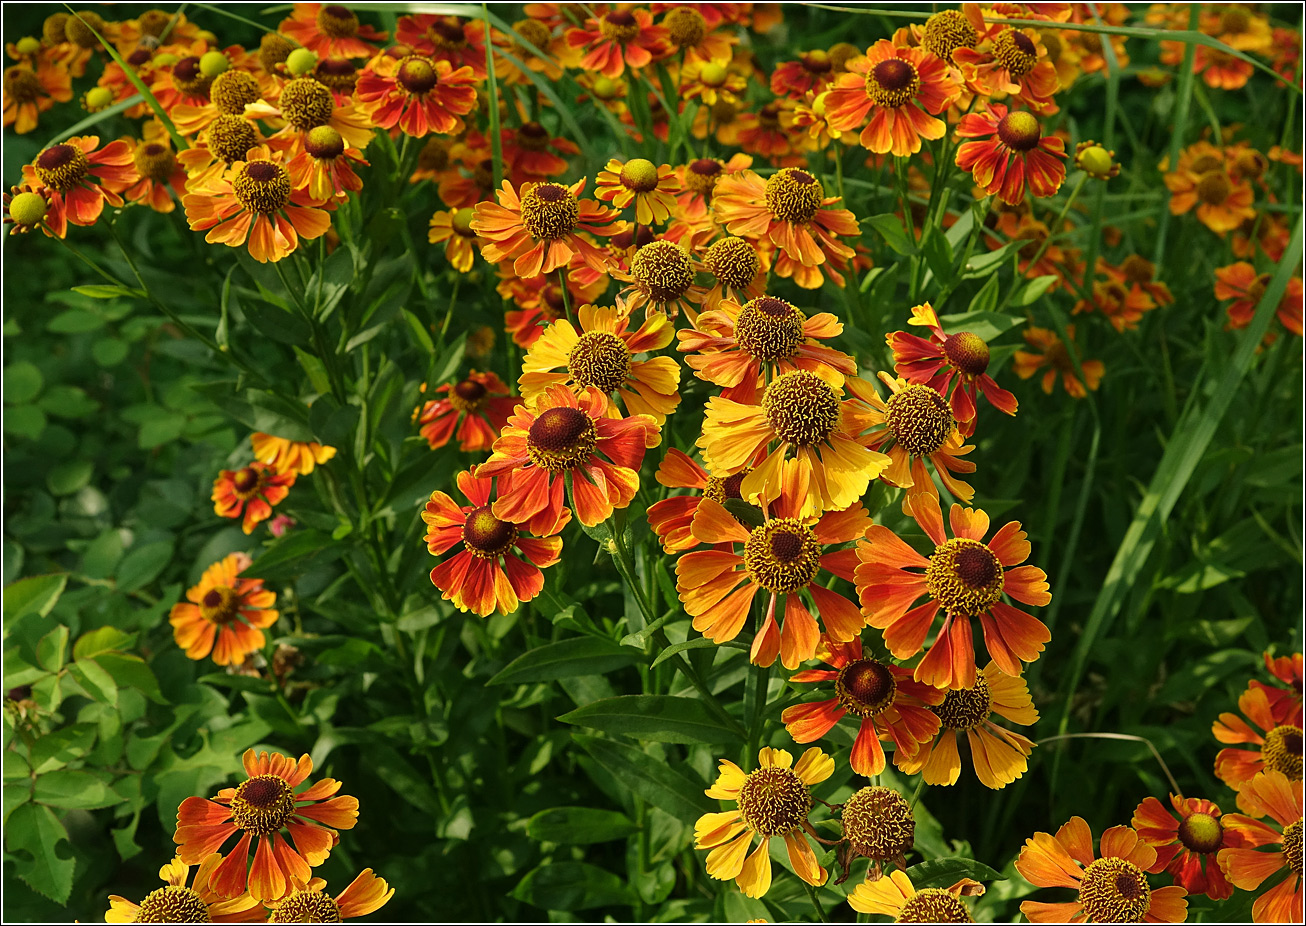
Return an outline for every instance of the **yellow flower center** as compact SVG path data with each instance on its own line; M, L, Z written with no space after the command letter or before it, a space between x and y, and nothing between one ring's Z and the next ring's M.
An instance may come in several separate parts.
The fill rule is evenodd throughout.
M94 49L99 47L99 42L95 33L105 34L105 21L95 13L83 10L69 17L65 24L65 33L68 40L84 49Z
M942 348L944 355L951 365L969 378L974 378L985 374L990 360L990 349L983 339L971 332L962 332L945 338Z
M620 171L619 178L622 184L629 190L636 193L646 193L656 189L658 185L658 168L648 159L636 158L628 162Z
M328 37L336 39L356 36L360 25L358 18L353 12L343 6L333 5L322 6L317 15L316 22L319 30Z
M974 616L983 612L1000 599L1004 585L1004 575L1001 563L989 547L979 541L963 538L948 539L936 548L926 573L928 592L948 611Z
M1222 825L1216 817L1204 813L1193 813L1183 819L1178 828L1178 838L1183 845L1191 851L1208 855L1220 848L1223 840Z
M745 545L744 564L752 578L766 590L776 594L792 593L809 585L819 569L820 545L813 531L794 518L775 518L753 529Z
M241 70L232 69L224 72L215 78L210 89L210 98L219 112L232 115L242 115L247 104L257 102L261 97L258 81L249 73Z
M1262 756L1266 768L1280 772L1292 781L1301 781L1303 777L1303 741L1301 728L1291 725L1279 725L1265 734L1265 742L1262 748Z
M888 668L874 659L866 658L850 662L841 669L835 681L836 695L843 709L858 717L877 716L893 704L897 690L896 680Z
M672 43L678 47L684 47L696 45L703 39L707 31L705 19L697 10L689 6L681 6L668 11L661 24L668 29Z
M269 923L341 923L342 919L338 903L322 891L301 891L295 890L273 910L269 918Z
M255 159L244 164L237 172L232 184L236 196L245 207L253 211L268 214L278 212L290 201L291 189L289 174L285 168L269 160Z
M410 55L402 60L395 72L396 83L411 96L421 96L431 91L438 83L438 76L432 62L424 56Z
M469 207L464 207L454 212L451 219L451 225L455 233L466 238L475 238L476 234L471 227L471 223L475 216L475 210Z
M791 768L767 767L758 769L748 774L740 788L738 805L746 825L753 831L765 837L782 836L802 826L812 809L813 801L808 787Z
M208 148L214 155L228 164L243 160L249 151L257 142L257 136L253 124L239 116L229 115L218 115L209 127L207 137Z
M476 509L468 515L463 527L462 537L469 551L476 557L486 559L494 559L506 552L517 540L519 533L518 528L512 523L498 519L493 515L489 506L485 506Z
M305 76L315 68L318 62L318 57L314 52L306 48L298 48L291 52L286 61L286 69L292 76L297 78Z
M771 176L765 184L765 196L767 207L777 220L794 223L806 223L813 219L821 206L823 198L823 189L819 181L808 172L795 168L783 168Z
M56 144L41 152L34 163L35 172L44 185L61 193L65 193L82 182L89 170L89 164L85 153L79 147L69 144Z
M894 109L905 105L916 95L920 88L920 79L915 67L909 62L901 58L893 57L879 62L866 76L865 91L875 104L883 108Z
M735 324L735 336L740 346L754 358L766 362L775 362L793 357L805 339L803 328L806 319L803 312L784 300L769 296L763 296L749 301L743 306Z
M1150 907L1151 891L1143 871L1133 863L1117 857L1096 859L1084 872L1078 898L1091 922L1108 923L1141 923Z
M977 40L976 31L964 14L958 10L944 10L929 17L925 22L921 45L933 55L941 60L952 61L952 54L960 47L972 48Z
M857 853L876 861L885 861L902 856L913 847L915 823L912 810L907 800L896 791L885 787L873 786L859 789L844 803L841 815L844 837Z
M897 442L909 453L915 455L926 455L934 453L944 446L956 425L948 403L936 390L924 385L910 385L890 398L887 404L886 421L890 431Z
M724 163L717 159L701 158L690 163L685 172L685 184L692 191L709 199L717 182L724 173Z
M230 69L231 63L224 53L217 50L213 50L206 53L200 57L200 69L202 73L211 78L215 79L223 73Z
M520 207L523 224L534 239L551 241L561 239L575 230L579 214L579 203L568 188L557 183L546 182L533 185L522 195Z
M1024 110L1010 112L999 121L997 131L999 138L1007 147L1019 152L1027 151L1037 146L1040 139L1040 127L1034 116Z
M9 205L9 214L18 226L33 227L41 222L48 211L48 204L44 197L34 192L23 192L13 198Z
M41 86L33 71L26 66L16 65L5 69L4 74L4 95L7 101L11 100L16 103L29 103L34 102L39 98L41 91Z
M573 469L591 457L597 444L597 429L592 419L584 412L576 408L561 406L547 409L540 414L529 428L527 440L528 455L535 464L553 473L557 473Z
M213 80L211 76L205 74L201 68L201 59L197 56L189 56L176 61L172 68L173 83L184 95L196 97L206 97Z
M544 50L551 36L549 28L538 21L531 18L516 22L512 27L516 34L539 49Z
M232 821L238 827L258 836L263 836L280 831L295 811L294 795L286 781L278 776L268 774L251 778L240 785L231 801Z
M1199 179L1196 190L1199 199L1204 203L1212 205L1220 205L1227 199L1232 190L1232 186L1225 172L1217 169L1208 172Z
M943 703L930 708L939 718L942 724L952 730L966 732L978 727L990 717L992 712L992 700L988 684L983 674L977 674L975 687L950 690L946 693Z
M488 392L487 388L480 382L468 379L454 385L449 394L449 400L456 409L463 412L475 411L483 402Z
M113 101L113 91L105 87L97 86L87 91L83 99L84 108L89 112L98 112L108 107Z
M812 50L801 56L800 63L804 70L811 75L822 76L830 73L832 69L829 55L824 50Z
M603 37L621 44L627 43L635 38L640 32L640 27L635 16L630 11L615 11L603 15L599 20L599 30Z
M728 69L723 65L716 62L709 62L700 69L699 78L701 83L708 87L718 88L724 85L728 77Z
M693 284L694 276L691 258L688 251L679 244L666 241L654 241L638 249L630 265L630 274L639 290L657 303L667 303L682 297Z
M270 74L275 73L276 65L284 63L297 46L283 36L276 32L264 33L260 41L258 56L263 69Z
M305 151L312 157L319 160L333 160L343 154L346 146L342 136L335 129L328 125L321 125L311 130L304 141Z
M843 72L847 70L847 63L854 58L862 54L861 50L851 43L845 42L840 42L831 47L828 53L833 72Z
M595 331L582 334L568 356L567 367L571 380L579 386L593 386L608 395L625 383L631 369L631 353L625 343L617 336L608 332Z
M733 123L738 115L739 109L735 103L723 97L719 97L717 101L711 108L711 116L718 128Z
M723 285L737 289L743 289L753 282L760 269L760 259L755 248L745 240L737 237L726 237L714 243L704 254L703 261L705 267Z
M1210 153L1206 153L1199 156L1192 161L1189 168L1190 171L1196 174L1201 175L1211 171L1223 168L1223 161L1219 156Z
M1300 878L1303 874L1303 820L1298 820L1287 827L1283 834L1283 848L1286 866L1295 878Z
M807 371L797 370L780 375L765 390L761 404L769 422L779 438L784 441L802 447L810 446L827 439L839 424L841 416L840 400L832 387L818 376Z
M1036 44L1026 34L1016 29L1008 28L1001 32L993 41L992 53L1002 68L1008 71L1013 81L1018 81L1032 71L1038 62Z
M151 142L137 145L133 155L134 166L139 174L158 183L166 183L177 169L177 160L170 148L164 144Z
M919 891L912 897L905 901L895 922L902 923L973 923L974 920L964 902L944 888L927 888Z
M1093 145L1076 154L1076 164L1091 176L1097 179L1108 179L1114 163L1110 152L1098 145Z
M723 504L728 499L742 499L740 486L744 478L752 471L748 467L740 472L727 477L719 477L709 476L703 493L705 497Z
M201 599L199 606L201 617L208 622L220 625L230 624L239 615L240 600L234 589L226 586L216 586L205 593Z
M141 903L136 921L142 923L211 923L212 919L206 902L194 891L186 887L169 885L152 891Z
M334 100L329 89L314 79L305 77L293 80L286 84L279 99L279 103L283 116L290 125L302 132L327 124L331 119L334 109Z
M601 75L593 79L591 89L597 99L604 100L611 100L618 96L621 90L621 86L618 82Z

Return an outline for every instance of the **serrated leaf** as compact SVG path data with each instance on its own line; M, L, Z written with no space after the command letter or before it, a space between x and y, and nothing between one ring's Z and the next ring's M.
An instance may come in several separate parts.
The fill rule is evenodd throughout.
M19 877L37 892L60 904L64 904L70 896L76 864L69 844L61 848L61 843L68 843L67 832L50 807L28 803L15 809L9 819L5 831L6 845L16 856L15 870Z
M574 845L598 843L622 839L639 831L638 827L623 814L615 811L588 807L556 807L536 813L527 823L526 832L531 838L542 841Z
M34 576L22 579L6 587L3 593L3 603L4 619L12 621L31 613L38 613L43 617L49 614L64 590L68 578L66 573L48 575Z
M49 772L38 777L34 786L34 800L40 803L65 809L97 809L122 803L125 799L115 792L104 782L88 771L62 769Z
M718 809L716 804L706 797L704 783L692 779L665 763L632 746L606 739L575 733L572 737L590 756L636 795L685 823L693 822L703 813Z
M492 685L520 684L589 675L600 675L628 666L641 659L644 655L636 650L622 646L610 640L596 637L583 637L544 645L521 655L488 681Z
M700 701L693 698L664 695L624 695L592 702L559 717L559 721L655 742L674 743L737 744L742 742L735 732L723 726Z

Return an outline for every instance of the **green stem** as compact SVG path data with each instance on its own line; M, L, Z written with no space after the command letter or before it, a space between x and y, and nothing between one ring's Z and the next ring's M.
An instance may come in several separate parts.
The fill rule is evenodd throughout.
M1055 221L1054 228L1049 228L1048 233L1028 265L1029 268L1034 268L1052 242L1056 231L1061 228L1069 211L1078 197L1088 177L1087 173L1081 171L1080 175L1071 193ZM1026 275L1018 274L1016 278L1000 303L993 311L1000 315L1023 282Z
M925 790L927 786L923 774L909 803L909 806L914 809Z
M805 881L803 883L810 900L812 904L818 921L823 923L828 922L826 915L813 886Z

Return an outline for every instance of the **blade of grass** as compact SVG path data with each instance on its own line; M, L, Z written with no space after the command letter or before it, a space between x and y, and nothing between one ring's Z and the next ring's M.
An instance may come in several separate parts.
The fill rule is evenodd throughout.
M492 152L494 188L497 194L503 175L502 143L499 116L499 95L493 57L493 44L487 40L485 44L486 50L487 86L490 97L488 108L489 130ZM489 18L487 3L481 3L481 11L485 20Z
M1187 127L1193 92L1194 75L1193 66L1196 46L1191 44L1186 49L1180 73L1177 99L1178 103L1173 125L1167 163L1171 170L1175 170ZM1171 216L1167 201L1160 206L1160 218L1156 246L1153 257L1153 264L1162 266L1168 228ZM1189 20L1189 29L1194 30L1198 22L1200 7L1195 4L1190 7Z
M55 136L47 143L46 148L77 135L107 119L120 113L140 103L143 98L139 93L123 101L98 112L79 122Z
M218 5L201 3L195 3L194 5L201 9L218 14L258 29L263 32L267 32L271 29L267 24L254 21L234 13ZM269 12L265 10L259 12Z

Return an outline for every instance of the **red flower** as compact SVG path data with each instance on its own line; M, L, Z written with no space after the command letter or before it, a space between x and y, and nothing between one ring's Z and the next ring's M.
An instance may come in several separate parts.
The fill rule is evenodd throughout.
M1253 921L1257 923L1301 922L1303 899L1301 860L1303 832L1303 790L1300 778L1291 781L1278 771L1265 771L1252 778L1238 794L1238 808L1253 817L1270 816L1281 828L1276 829L1263 822L1238 814L1227 814L1225 823L1243 838L1243 847L1221 849L1217 857L1222 872L1234 886L1249 891L1257 890L1271 876L1283 871L1286 875L1273 887L1257 898L1252 908ZM1278 846L1277 851L1263 852L1258 850L1267 846Z
M1300 782L1302 777L1302 707L1300 701L1281 699L1272 707L1264 687L1250 687L1239 697L1238 710L1255 724L1256 729L1231 712L1221 713L1211 729L1216 739L1225 744L1251 744L1253 750L1228 748L1220 750L1215 759L1215 773L1226 785L1238 792L1261 770L1276 770Z
M1241 329L1249 325L1271 279L1270 273L1257 275L1254 266L1244 260L1216 269L1215 297L1219 300L1234 299L1226 309L1230 328ZM1275 312L1279 320L1286 329L1299 336L1303 335L1303 283L1301 277L1292 277Z
M222 517L237 518L244 511L242 530L249 535L258 523L271 516L273 507L285 498L297 478L294 471L280 471L262 462L254 462L237 471L222 470L214 483L212 495L215 513Z
M446 61L433 60L419 55L408 55L399 59L380 54L371 61L358 78L355 94L359 104L378 128L390 129L397 125L408 135L421 138L429 134L458 134L464 127L463 117L476 106L475 76L471 68L463 67L456 70Z
M1157 866L1163 866L1189 894L1205 894L1213 900L1224 900L1232 895L1233 889L1222 873L1215 854L1219 850L1243 845L1244 841L1234 829L1227 829L1220 820L1221 812L1218 806L1206 799L1186 798L1172 794L1169 799L1179 819L1169 813L1159 800L1150 796L1140 803L1131 822L1139 837L1157 851Z
M963 115L957 130L959 137L987 139L962 143L957 152L956 162L959 167L972 173L975 182L989 194L995 194L1010 206L1023 202L1027 188L1037 197L1053 196L1064 181L1066 174L1065 166L1058 158L1065 159L1064 142L1054 136L1042 136L1038 121L1027 111L1011 111L1001 104L989 104L987 112Z
M385 42L389 34L377 31L371 25L361 25L356 14L344 6L315 3L297 3L291 16L281 22L278 31L323 58L371 58L379 49L375 43Z
M65 238L68 223L83 226L93 225L100 215L106 201L113 206L124 205L120 193L138 179L133 164L132 150L123 140L114 141L97 151L98 136L77 136L44 149L32 163L23 167L24 183L35 190L50 190L49 209L44 220L56 237Z
M968 86L976 93L988 97L998 94L1005 94L1018 99L1037 112L1048 114L1056 113L1058 108L1051 98L1061 86L1055 65L1048 59L1048 52L1038 32L1032 29L1017 29L1005 26L997 26L984 51L961 46L954 51L953 59L961 68Z
M473 370L466 379L456 383L445 383L436 392L447 394L445 398L427 401L420 411L420 432L433 450L446 445L456 433L461 451L470 452L488 450L511 414L518 400L511 397L507 386L493 372L479 373Z
M438 61L446 61L454 68L470 67L478 81L487 78L484 24L478 20L466 19L455 16L444 16L429 14L417 14L400 17L396 27L396 44L409 46L417 53Z
M598 18L588 18L584 28L571 28L565 34L566 42L571 48L582 52L579 65L583 70L597 72L610 79L619 79L627 66L636 69L644 68L655 60L666 57L671 49L668 30L662 26L655 26L650 11L636 8L629 10L613 10L601 13Z

